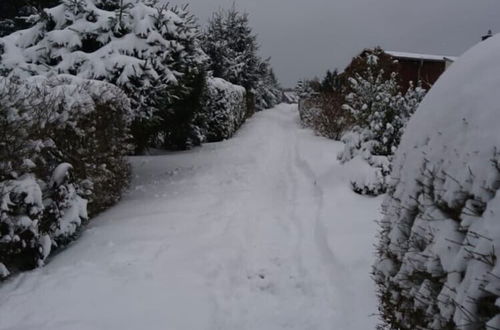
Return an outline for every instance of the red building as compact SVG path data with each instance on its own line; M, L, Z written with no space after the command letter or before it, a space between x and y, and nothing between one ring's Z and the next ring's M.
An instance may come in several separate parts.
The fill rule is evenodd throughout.
M407 89L410 81L415 82L421 81L424 88L429 89L437 80L441 75L456 59L456 57L436 55L432 55L389 51L384 52L399 62L399 77L401 78L402 88Z

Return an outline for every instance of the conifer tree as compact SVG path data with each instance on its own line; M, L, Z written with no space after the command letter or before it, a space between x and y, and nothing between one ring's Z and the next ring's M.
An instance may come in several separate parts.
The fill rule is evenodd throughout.
M230 9L226 10L221 9L213 15L204 34L203 43L203 48L210 59L209 69L215 77L224 79L236 85L243 86L247 91L247 97L253 98L249 104L254 104L257 110L270 108L277 104L281 98L281 91L275 75L271 69L269 59L265 60L259 57L257 53L259 49L256 36L250 27L248 14L239 12L234 5Z
M342 139L345 144L345 148L339 155L339 159L343 162L347 162L358 156L363 158L373 169L373 174L368 178L359 177L352 181L352 185L355 191L364 194L378 195L385 192L387 188L387 178L391 171L391 164L392 158L398 147L406 125L425 95L425 91L420 87L415 88L412 84L404 96L400 91L396 72L392 72L389 74L380 68L380 59L375 53L369 53L363 58L366 64L364 72L360 70L348 79L350 92L347 96L343 108L350 113L354 124L350 131L344 135Z
M102 80L115 84L124 90L132 100L132 106L136 111L136 120L133 131L137 148L142 149L146 147L162 133L161 143L168 144L163 137L180 134L171 130L175 125L167 120L182 120L177 125L183 128L188 126L192 116L178 115L177 111L184 111L188 108L180 104L193 96L202 72L206 57L199 44L199 27L187 7L178 7L160 6L156 0L63 0L61 5L44 10L33 18L36 22L31 28L14 33L0 40L0 71L11 76L16 75L22 77L39 74L64 73L78 76L83 78ZM21 53L21 57L13 57L12 53ZM189 107L189 111L199 111Z
M340 89L340 78L337 70L335 69L333 72L329 70L327 72L321 83L321 91L322 93L326 93L330 92L337 91Z
M227 10L222 9L214 13L209 22L207 30L204 37L203 46L205 51L210 58L210 69L216 77L224 79L234 84L242 86L249 90L257 87L259 66L261 62L257 55L258 48L257 39L249 24L248 14L238 12L235 6Z
M43 8L49 8L58 4L61 0L5 0L0 2L0 37L7 35L17 30L29 27L32 23L29 19L30 16L41 12Z

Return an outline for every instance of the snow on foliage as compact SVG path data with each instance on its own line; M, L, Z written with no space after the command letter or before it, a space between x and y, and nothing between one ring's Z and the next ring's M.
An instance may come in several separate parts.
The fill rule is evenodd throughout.
M247 116L246 95L245 87L234 85L220 78L208 78L207 83L205 101L202 112L199 119L205 126L204 135L206 140L210 142L215 142L230 138L244 122Z
M261 60L256 54L258 47L246 16L233 11L220 21L219 32L224 33L213 40L206 38L204 44L208 50L215 48L227 55L224 60L215 52L210 52L212 67L207 67L209 59L201 47L201 33L198 23L187 7L172 7L155 0L63 0L60 5L47 9L32 17L34 25L27 29L18 31L0 39L0 75L24 78L34 75L70 74L85 79L102 80L119 86L130 97L135 117L131 130L137 152L142 152L152 146L173 149L185 149L200 144L198 128L193 122L199 112L203 111L201 97L207 69L213 70L216 76L247 88L247 95L256 96L249 103L259 109L275 106L281 99L279 87L268 61ZM218 63L225 71L221 74L214 63Z
M250 27L248 15L237 11L234 6L228 10L220 10L214 14L203 37L203 48L210 59L209 67L215 77L224 79L234 84L246 87L247 95L255 97L254 104L256 110L262 110L271 108L281 102L281 89L268 60L264 60L257 55L259 47L256 36Z
M375 55L369 55L367 59L367 69L363 74L358 73L348 79L352 90L346 97L346 104L342 107L349 112L355 125L342 138L346 148L338 156L339 160L344 163L358 157L364 159L370 166L374 167L372 171L366 172L368 176L358 175L351 180L354 191L363 194L378 195L387 191L386 178L391 170L390 164L392 156L397 149L406 124L424 97L426 91L421 88L411 86L405 94L401 94L397 79L397 73L392 73L387 80L383 70L375 73L375 66L378 62Z
M224 79L234 84L240 85L249 90L255 88L259 79L258 74L260 59L257 55L258 48L257 39L250 26L248 15L238 12L234 6L230 9L226 10L222 9L214 13L204 34L203 43L203 47L205 51L210 58L210 69L216 77Z
M206 61L206 57L198 44L198 27L194 19L185 8L169 8L156 6L156 1L128 0L120 1L90 0L64 0L60 5L43 11L37 18L37 23L29 29L18 31L0 40L1 50L0 70L11 75L23 77L35 74L67 73L87 79L105 80L121 87L131 98L137 115L143 117L151 117L158 108L160 101L166 100L171 102L189 92L188 84L184 80L198 71L200 66Z
M303 127L313 128L317 118L322 110L318 108L320 105L317 99L318 93L313 86L316 81L304 80L299 80L295 88L295 90L299 99L298 106L300 121Z
M500 114L497 92L500 88L500 68L497 63L500 50L500 34L471 49L446 72L429 93L408 125L393 164L392 182L384 207L385 216L381 223L382 228L378 251L378 260L374 268L375 280L379 286L380 310L384 321L393 328L406 329L496 329L500 328L500 266L498 262L500 255L500 198L498 192L500 185L500 136L497 131Z
M0 129L2 136L0 143L0 262L9 271L27 269L42 265L54 247L59 247L74 239L81 227L88 218L88 212L95 213L116 202L127 181L128 166L122 157L130 150L126 141L129 137L127 128L133 116L129 100L123 92L115 86L104 82L86 80L72 76L61 75L48 78L36 76L21 80L12 77L0 79Z
M257 110L261 110L270 109L281 103L282 99L282 91L278 81L268 61L266 61L261 63L260 74L260 78L255 89L255 106Z

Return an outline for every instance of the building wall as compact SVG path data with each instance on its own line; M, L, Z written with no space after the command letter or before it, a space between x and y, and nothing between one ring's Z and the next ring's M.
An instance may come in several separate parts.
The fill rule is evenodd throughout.
M423 84L423 88L429 89L438 79L443 73L446 69L446 61L429 61L414 59L398 59L400 67L399 74L401 81L403 90L406 90L409 86L410 81L416 82L420 80Z

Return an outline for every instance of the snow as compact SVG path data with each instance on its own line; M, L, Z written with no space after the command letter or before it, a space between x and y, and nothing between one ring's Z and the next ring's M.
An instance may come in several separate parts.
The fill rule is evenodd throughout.
M455 56L439 55L432 55L428 54L412 53L405 52L391 51L384 51L385 53L389 55L397 58L418 59L434 61L446 61L446 60L454 62L459 58Z
M373 166L362 156L358 155L351 160L345 163L345 166L354 167L360 170L358 172L354 173L350 178L351 185L354 191L361 194L366 195L379 195L385 192L386 186L386 175L384 175L384 172L381 167Z
M52 177L49 184L51 187L55 186L57 187L64 183L64 181L68 178L69 174L69 171L73 169L72 165L68 163L62 163L57 166L53 172Z
M298 104L300 99L298 93L294 91L287 91L283 92L283 99L284 99L286 103L293 104Z
M41 21L28 29L17 31L0 39L0 70L6 75L26 78L35 75L50 76L63 73L76 75L80 78L102 80L116 84L127 92L132 99L136 115L149 116L151 111L156 110L152 105L158 91L167 94L161 96L177 98L173 91L182 81L187 73L184 69L195 70L206 62L207 58L199 46L199 28L183 8L155 7L153 1L125 0L122 4L125 9L120 17L116 11L101 10L96 6L98 0L80 0L78 1L67 1L55 7L44 9ZM138 86L134 79L140 79L142 86ZM115 30L123 30L121 35Z
M387 215L384 221L386 233L381 242L383 254L380 259L396 257L401 264L396 268L394 278L386 275L382 282L404 286L411 284L404 295L419 287L419 282L402 281L412 272L421 270L444 277L444 283L434 283L435 289L431 301L438 307L433 311L430 306L425 321L434 324L433 328L451 321L462 329L483 328L491 317L491 324L498 324L498 318L494 318L493 304L484 298L498 298L500 294L500 279L495 274L498 268L500 229L498 218L500 211L500 199L498 193L500 178L500 157L498 151L500 140L498 129L500 110L498 91L500 87L500 67L497 62L500 49L500 34L477 45L460 57L433 87L409 123L393 165L394 188L386 202ZM416 297L410 293L410 299L421 300L420 296Z
M221 90L234 90L241 94L245 94L246 92L245 88L241 86L235 85L223 79L214 77L210 77L207 82L210 87Z
M10 275L9 271L7 269L4 264L0 263L0 278L4 278Z
M29 174L27 174L16 180L5 181L4 185L6 189L5 194L7 201L9 194L14 194L20 196L24 196L23 201L26 205L32 205L34 209L38 210L43 208L42 193L38 184L34 176ZM31 212L36 213L35 211ZM8 204L9 202L5 202Z
M296 105L281 105L273 110L259 113L249 120L233 139L189 151L131 158L134 176L130 189L120 204L94 219L81 238L43 268L11 278L0 287L0 329L46 330L73 329L151 329L249 330L298 329L373 329L377 323L375 289L369 275L376 228L375 219L379 217L380 198L368 198L357 195L349 189L349 178L360 169L340 165L335 156L343 147L341 143L314 136L313 132L300 128Z

